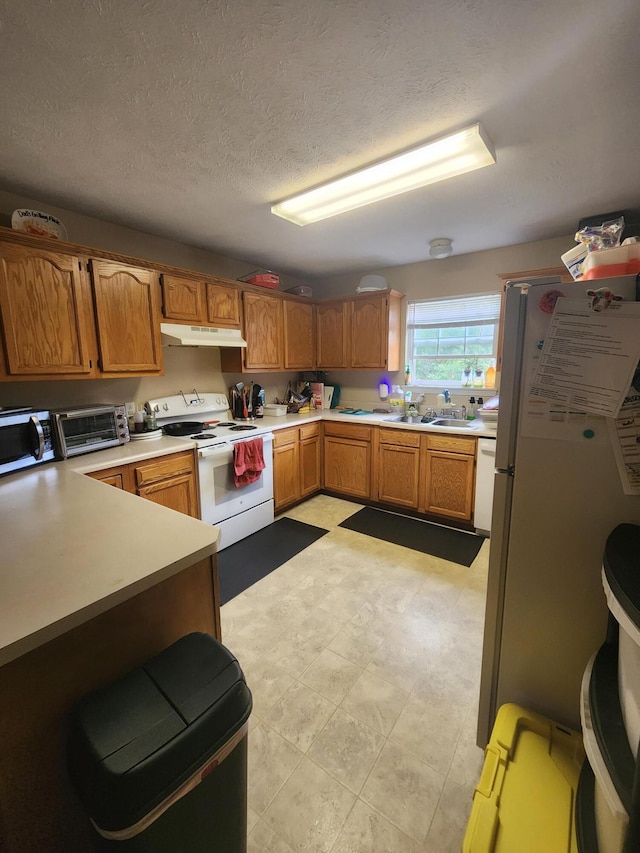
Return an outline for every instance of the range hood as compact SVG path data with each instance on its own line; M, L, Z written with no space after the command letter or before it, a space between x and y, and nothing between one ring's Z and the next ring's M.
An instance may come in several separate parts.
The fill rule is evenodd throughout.
M210 347L246 347L248 343L242 338L240 330L233 329L206 327L177 324L161 323L161 331L162 345L167 346Z

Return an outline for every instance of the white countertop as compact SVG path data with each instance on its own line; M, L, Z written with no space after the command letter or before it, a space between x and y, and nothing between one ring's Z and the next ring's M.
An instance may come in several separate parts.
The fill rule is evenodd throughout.
M389 422L390 418L400 416L401 412L391 412L387 414L353 415L342 414L336 409L311 412L307 414L292 414L279 417L265 417L255 422L261 432L271 431L314 421L323 421L361 424L422 432L447 433L453 435L467 435L481 437L496 438L496 431L495 426L488 425L477 419L468 422L468 428L450 428L431 425Z
M195 448L194 441L163 437L139 441L36 468L1 479L0 539L2 546L0 569L0 665L14 659L146 589L215 552L218 535L216 528L85 476L81 474ZM254 435L317 421L363 424L404 430L495 438L496 432L478 420L469 422L469 428L457 429L389 422L393 414L344 415L335 410L257 419Z
M0 515L0 665L15 659L216 552L218 530L212 526L77 473L76 462L49 464L3 478L0 484L2 507ZM113 453L108 450L94 455L86 470L99 468L97 456Z

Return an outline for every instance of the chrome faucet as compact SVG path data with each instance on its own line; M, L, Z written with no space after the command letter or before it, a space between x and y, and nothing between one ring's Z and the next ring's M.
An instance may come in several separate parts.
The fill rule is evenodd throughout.
M450 416L456 419L460 418L466 421L466 406L462 405L461 409L452 408L450 411Z

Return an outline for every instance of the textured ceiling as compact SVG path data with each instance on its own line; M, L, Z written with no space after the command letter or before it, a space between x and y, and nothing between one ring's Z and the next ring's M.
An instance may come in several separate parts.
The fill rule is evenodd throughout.
M635 0L394 0L259 0L223 3L200 0L78 0L67 2L0 0L0 187L138 229L247 260L261 266L312 277L418 261L427 258L430 238L452 237L456 254L569 234L582 216L640 205L640 49L640 4ZM496 148L497 165L302 228L271 215L270 203L391 153L481 120Z

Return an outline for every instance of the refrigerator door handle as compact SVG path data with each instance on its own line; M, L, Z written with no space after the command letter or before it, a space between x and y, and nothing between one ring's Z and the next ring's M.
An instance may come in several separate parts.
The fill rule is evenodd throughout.
M512 477L515 475L515 465L512 464L507 466L506 468L496 468L496 474L503 474Z
M500 402L496 454L496 469L507 470L515 463L515 451L521 390L520 388L528 287L524 285L507 286L506 295L503 340L502 367L500 385Z

